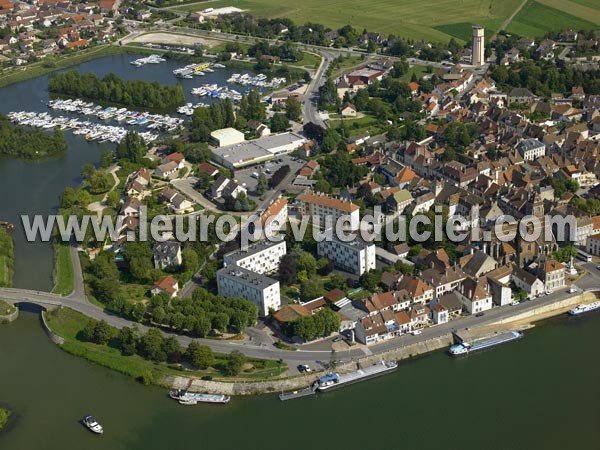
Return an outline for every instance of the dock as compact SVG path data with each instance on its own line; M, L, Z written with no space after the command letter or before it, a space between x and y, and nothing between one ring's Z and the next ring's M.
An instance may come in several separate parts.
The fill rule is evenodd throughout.
M315 394L317 389L310 385L309 387L299 390L292 391L279 394L280 401L292 400L291 399L299 398Z

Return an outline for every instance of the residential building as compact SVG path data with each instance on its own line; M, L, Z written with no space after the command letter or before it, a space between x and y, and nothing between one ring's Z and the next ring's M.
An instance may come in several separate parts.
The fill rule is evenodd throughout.
M162 292L166 293L172 298L176 297L179 291L179 286L177 280L171 276L166 276L154 284L154 285L151 291L152 295L156 295Z
M320 234L317 243L318 257L325 257L341 269L356 275L360 275L376 268L376 251L374 243L365 241L358 235L352 235L347 242L338 239L332 229Z
M348 223L348 228L352 230L357 230L360 222L359 207L351 202L342 200L328 196L324 194L310 192L306 192L297 197L301 214L311 216L313 224L323 228L335 227L337 220L341 218L346 218Z
M235 265L260 274L271 273L277 271L279 267L281 259L286 253L286 243L284 239L275 242L267 240L254 243L243 249L239 249L224 255L223 259L224 267Z
M219 295L226 297L242 298L257 304L260 316L267 316L270 310L276 311L280 309L281 305L279 281L273 279L266 276L238 266L233 265L223 268L217 272L217 282Z
M543 281L545 291L559 289L565 286L565 268L563 264L554 259L548 259L541 262L539 267L538 274L539 278Z
M182 264L182 258L181 245L179 242L171 241L166 241L162 242L158 242L154 245L153 252L154 262L155 268L163 270L170 267L179 266Z
M279 197L270 204L260 215L260 220L264 235L267 236L273 236L278 232L284 230L287 224L288 216L288 202L286 197Z
M492 309L493 304L492 297L487 288L487 284L483 281L476 280L470 277L465 279L457 293L458 296L464 304L469 313L474 314Z
M600 256L600 234L594 234L596 235L589 236L587 237L586 246L586 252L592 255L596 256Z
M529 138L521 141L518 146L519 150L525 161L532 161L546 154L546 148L544 144L538 140L533 138Z

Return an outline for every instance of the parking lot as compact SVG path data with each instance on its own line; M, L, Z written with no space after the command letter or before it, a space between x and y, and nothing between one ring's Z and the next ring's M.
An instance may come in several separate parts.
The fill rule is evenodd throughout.
M288 155L283 155L274 160L245 168L241 169L235 171L234 178L237 182L248 190L248 196L259 203L259 196L256 191L258 180L252 175L255 173L260 174L264 172L268 180L276 170L285 165L290 165L290 174L295 176L299 169L304 165L305 161ZM276 189L286 189L286 179ZM266 191L268 196L270 191Z

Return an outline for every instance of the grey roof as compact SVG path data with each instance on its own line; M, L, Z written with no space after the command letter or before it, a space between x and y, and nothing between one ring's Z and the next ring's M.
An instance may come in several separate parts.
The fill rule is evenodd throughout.
M490 260L495 265L496 261L482 251L479 250L474 253L472 257L463 268L463 271L467 274L473 277L477 276L480 269Z
M155 257L162 257L160 258L168 257L172 257L176 256L181 247L179 242L172 241L165 241L163 242L157 242L154 246L153 253Z
M331 228L319 234L319 238L326 236L324 240L337 242L341 245L359 250L362 250L372 245L376 245L372 242L368 242L363 239L359 234L347 234L348 241L342 241L338 239L335 232ZM319 240L317 244L319 244Z
M217 279L222 278L222 277L232 279L241 284L257 289L263 290L279 282L277 280L235 265L220 269L217 273Z
M544 144L537 139L533 138L528 138L530 139L525 139L520 142L519 145L520 149L524 151L530 150L541 147L544 147Z
M265 240L258 242L252 244L248 246L243 251L241 248L228 253L223 256L236 262L263 251L271 247L282 244L281 243L285 241L282 237L280 240L276 241Z
M279 147L292 144L296 142L304 142L306 139L295 133L281 133L254 140L222 147L212 150L215 155L227 161L233 165L243 164L247 161L252 161L263 158L269 158L274 155L273 150Z

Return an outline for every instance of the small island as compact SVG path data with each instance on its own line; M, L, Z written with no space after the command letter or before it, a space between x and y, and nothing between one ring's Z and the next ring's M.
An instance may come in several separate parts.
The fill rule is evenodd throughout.
M0 156L5 156L26 159L37 159L63 155L67 149L67 145L61 130L57 129L51 134L38 130L27 128L23 126L12 126L9 119L4 115L0 113Z
M3 408L0 408L0 431L4 430L6 427L8 423L11 413L12 412L7 409Z

